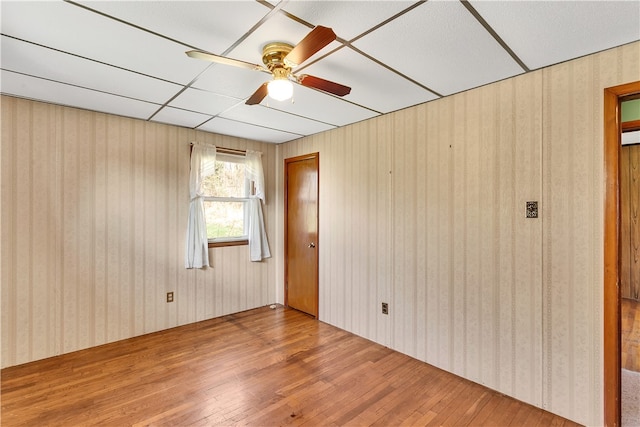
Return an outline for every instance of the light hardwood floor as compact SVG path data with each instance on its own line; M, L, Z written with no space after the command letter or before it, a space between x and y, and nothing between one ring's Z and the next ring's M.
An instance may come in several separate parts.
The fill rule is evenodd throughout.
M540 426L557 425L572 426L576 424L339 329L315 320L295 311L279 307L274 310L262 308L189 325L2 370L2 426L146 425L189 426L212 425L371 425Z
M626 369L640 372L640 302L623 298L621 304L621 329L622 333L621 344L621 366Z

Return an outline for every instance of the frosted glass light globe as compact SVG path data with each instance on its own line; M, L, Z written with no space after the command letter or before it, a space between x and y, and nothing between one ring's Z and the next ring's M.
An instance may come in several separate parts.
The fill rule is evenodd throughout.
M293 91L293 85L289 80L285 79L274 79L268 83L267 87L269 96L273 99L279 101L283 101L288 99L292 97Z

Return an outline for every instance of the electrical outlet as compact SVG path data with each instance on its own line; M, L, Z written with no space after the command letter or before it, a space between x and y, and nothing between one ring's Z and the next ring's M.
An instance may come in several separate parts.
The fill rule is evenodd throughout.
M382 302L382 314L388 315L389 311L388 303L384 302Z
M166 297L166 302L169 303L173 302L174 300L174 292L167 292Z
M538 202L536 201L530 201L526 202L526 218L538 218Z

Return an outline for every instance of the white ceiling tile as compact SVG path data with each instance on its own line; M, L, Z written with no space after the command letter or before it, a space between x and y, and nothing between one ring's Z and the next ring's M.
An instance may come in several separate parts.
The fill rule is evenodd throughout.
M271 143L281 143L300 138L303 135L298 135L277 130L235 121L222 118L216 117L198 128L198 129L220 134L234 136L242 138Z
M198 89L188 88L169 103L169 106L194 111L213 116L218 114L230 108L243 100L239 99L233 98Z
M506 43L530 69L536 69L634 41L640 39L640 1L516 1L510 2L480 1L472 0L471 4Z
M151 119L151 121L192 128L196 127L212 117L209 115L203 114L170 107L164 107L156 114Z
M1 63L3 69L31 75L109 93L162 104L178 92L181 86L78 57L58 51L2 36L1 49Z
M414 1L368 1L364 3L360 1L295 1L285 4L283 9L292 14L314 25L320 25L331 27L340 39L350 40L358 36L374 26L379 24L414 4Z
M359 106L330 95L296 84L294 87L294 92L292 100L278 102L267 97L260 103L275 109L284 111L335 126L339 126L364 120L379 115L379 113Z
M36 2L2 2L2 33L8 35L124 68L178 83L188 83L209 65L189 58L185 55L185 46L169 41L66 2L34 1Z
M15 96L84 109L142 119L146 119L158 109L159 105L104 93L25 75L2 70L0 84L0 90L3 94Z
M82 1L81 3L91 8L126 21L135 23L140 26L178 41L212 53L220 54L229 48L268 13L271 9L255 1Z
M355 46L379 60L441 94L448 95L509 77L524 72L521 68L466 9L460 2L431 0L355 42Z
M321 60L302 70L300 74L309 74L351 87L351 93L343 98L358 104L380 112L386 113L436 99L436 95L416 85L405 78L348 48L343 48Z
M263 83L271 79L271 75L267 73L220 64L214 64L201 75L193 85L193 87L202 89L228 96L234 97L240 99L245 99L252 95Z
M301 135L309 135L332 129L335 127L324 123L297 116L260 105L254 105L250 106L242 103L220 115L220 117L252 124L264 127L281 130Z

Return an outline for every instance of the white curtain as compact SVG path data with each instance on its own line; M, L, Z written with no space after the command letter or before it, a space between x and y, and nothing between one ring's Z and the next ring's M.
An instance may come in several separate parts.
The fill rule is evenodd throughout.
M248 232L250 255L251 261L260 261L271 256L264 224L262 205L265 201L264 181L264 177L261 157L261 153L249 150L246 151L246 178L254 182L255 190L255 195L251 196L248 204L249 210L249 228Z
M215 169L216 146L194 143L192 149L191 158L189 188L190 186L190 200L188 220L185 248L185 268L201 268L209 266L208 245L207 231L202 194L202 183L204 178L214 173Z

